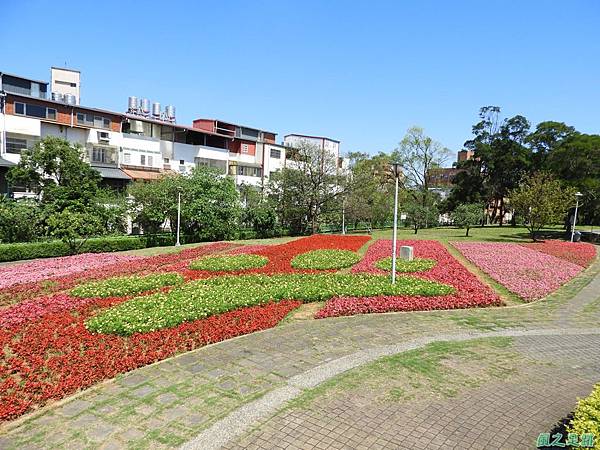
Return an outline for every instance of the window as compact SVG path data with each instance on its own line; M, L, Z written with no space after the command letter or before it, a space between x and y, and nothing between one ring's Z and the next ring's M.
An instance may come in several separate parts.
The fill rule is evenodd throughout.
M278 149L271 148L270 153L270 157L273 158L280 159L281 157L281 151Z
M27 149L27 141L26 139L7 137L6 140L6 153L20 154L23 150Z
M77 124L91 127L109 129L111 128L111 123L110 119L100 116L96 116L92 114L77 113L76 118L77 116Z
M56 109L51 108L47 108L46 117L48 119L52 120L56 120L57 116L57 112Z
M25 115L25 104L23 103L15 102L14 105L15 110L15 114L21 115Z
M179 164L183 166L184 164L185 166L185 160L181 160L180 159Z
M245 166L238 166L237 169L237 174L240 175L245 176L258 177L262 176L262 169L257 167Z
M165 164L169 164L170 161L169 158L164 158L163 161Z
M115 148L111 147L94 146L92 149L92 156L91 161L95 163L112 164L116 164L116 152Z
M241 153L249 153L249 145L244 143L242 143L241 146Z
M141 155L140 158L140 162L142 166L145 166L146 164L146 157L145 155Z
M123 158L123 163L128 164L132 163L131 162L131 154L129 153L124 153Z
M30 104L26 104L25 107L26 115L29 116L39 118L46 118L46 107L38 105Z
M148 166L153 166L153 158L152 156L148 156L147 158Z

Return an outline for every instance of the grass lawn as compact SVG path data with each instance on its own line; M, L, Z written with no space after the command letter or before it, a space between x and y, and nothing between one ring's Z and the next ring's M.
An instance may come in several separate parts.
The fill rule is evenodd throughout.
M469 232L469 237L465 237L465 229L461 229L454 227L442 227L423 229L414 234L414 230L410 228L398 228L398 239L420 239L437 240L444 243L451 241L466 241L509 242L532 242L527 228L521 226L513 227L509 225L503 225L502 227L495 225L471 228ZM539 234L550 235L554 238L559 238L563 236L564 231L561 226L556 226L544 230ZM392 229L385 230L376 230L372 232L373 239L392 239Z

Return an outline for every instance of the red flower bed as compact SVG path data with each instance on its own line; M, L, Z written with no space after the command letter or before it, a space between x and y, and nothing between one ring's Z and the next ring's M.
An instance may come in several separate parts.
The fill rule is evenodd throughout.
M84 320L97 310L122 302L124 298L107 298L81 303L70 312L63 311L46 315L41 319L0 330L0 420L10 420L52 399L59 399L97 382L174 355L209 344L274 326L301 303L297 301L283 301L255 307L246 308L154 332L134 335L128 338L112 335L91 334L84 326Z
M236 247L236 244L220 242L199 246L176 253L151 256L104 266L69 275L31 283L18 284L4 289L0 289L0 307L16 303L20 301L33 298L37 296L70 289L76 285L88 281L103 279L121 275L144 274L160 271L165 271L164 267L172 264L177 261L181 261L185 264L201 256L206 255Z
M596 249L593 244L582 242L568 242L556 240L547 240L543 242L533 243L523 243L522 246L544 253L560 258L583 267L588 267L596 257Z
M431 297L415 296L382 296L365 298L347 297L337 297L328 301L315 317L320 318L380 312L448 309L500 305L501 301L499 297L491 288L484 284L453 257L442 244L436 241L408 240L398 242L398 248L402 245L409 245L414 247L415 257L436 259L437 263L432 269L422 272L413 272L409 275L447 284L456 288L456 293L451 295ZM365 272L382 274L386 272L375 267L375 263L381 259L390 256L392 248L392 240L380 240L374 244L370 246L364 259L353 267L353 272Z
M189 262L180 262L165 269L168 270L177 271L183 275L187 280L211 277L225 274L258 273L272 274L279 273L295 273L302 272L307 273L316 271L292 269L291 260L297 255L317 249L335 249L355 251L359 250L364 244L370 240L370 236L315 235L291 241L283 244L264 246L252 246L246 251L242 248L233 252L238 252L250 253L267 257L270 261L265 267L233 272L225 272L203 271L188 269Z

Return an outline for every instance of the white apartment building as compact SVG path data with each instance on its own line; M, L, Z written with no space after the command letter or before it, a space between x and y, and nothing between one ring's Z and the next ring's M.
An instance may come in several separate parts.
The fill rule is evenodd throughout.
M53 79L52 85L66 88L61 92L47 92L49 83L0 72L0 194L9 192L5 176L9 168L19 162L21 152L46 136L59 136L86 149L86 157L90 164L100 172L106 185L120 189L133 180L154 180L166 173L189 173L194 167L205 166L216 168L224 174L232 176L238 185L246 183L260 188L271 173L284 167L286 162L285 147L276 143L275 133L213 119L197 119L191 127L175 123L174 108L168 106L163 113L158 104L153 104L151 113L148 100L129 99L128 113L121 113L79 105L79 72L53 68L52 75L58 74L65 80L62 84ZM17 196L26 194L18 187L11 187L10 193ZM77 94L66 95L67 90L76 88L70 84L76 84Z
M340 141L338 140L320 136L315 136L299 134L289 134L284 137L284 146L289 147L296 147L307 144L314 147L322 149L323 152L327 152L335 158L337 162L337 168L343 171L348 170L349 166L349 162L347 158L343 158L340 151Z

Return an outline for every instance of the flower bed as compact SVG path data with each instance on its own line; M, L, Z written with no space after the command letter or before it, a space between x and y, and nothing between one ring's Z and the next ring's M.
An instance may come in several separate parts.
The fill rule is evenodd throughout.
M347 250L325 249L311 251L297 255L291 261L291 266L296 269L306 269L323 270L338 269L350 267L360 261L360 257L357 253Z
M268 263L268 259L263 256L252 254L240 254L236 255L221 255L207 256L193 261L189 264L189 268L193 270L200 270L221 272L228 271L238 271L263 267Z
M429 270L436 265L436 261L432 259L420 258L416 258L410 261L404 260L397 258L396 261L396 272L403 273L424 271ZM379 269L389 272L392 270L392 257L388 257L377 261L376 266Z
M470 261L498 282L527 301L542 298L574 277L581 271L582 267L548 254L537 251L519 244L505 243L470 243L462 242L452 244Z
M251 253L268 258L269 262L265 267L233 272L236 273L258 273L269 274L303 272L311 272L311 270L295 269L291 266L292 259L298 255L314 250L325 249L347 250L355 252L370 240L369 236L314 235L281 244L264 246L261 250L260 246L249 246ZM217 272L194 270L189 269L186 264L181 262L166 267L165 270L178 271L188 280L199 279L221 275L232 274L227 272ZM244 247L232 251L245 253Z
M87 321L86 325L90 331L101 333L112 333L128 335L138 332L147 332L177 325L183 322L195 320L246 306L260 305L274 300L291 299L307 302L327 300L334 295L350 295L362 297L381 295L429 296L452 293L454 288L432 281L408 277L399 278L393 286L387 276L363 274L347 274L329 273L327 274L284 274L269 276L257 274L252 275L226 276L194 281L166 293L138 297L106 310Z
M227 243L213 243L184 250L180 252L126 260L104 266L73 273L48 280L43 280L14 285L4 289L0 289L0 307L12 304L38 296L69 289L83 282L99 280L122 275L145 274L169 271L165 268L178 262L187 266L190 261L204 255L235 248L235 244Z
M584 267L588 267L596 257L596 248L593 244L582 242L568 242L556 240L545 240L547 241L536 243L525 243L520 245L528 248L551 255L556 257Z
M429 297L422 296L391 295L382 295L367 298L353 297L334 297L316 314L316 318L320 318L359 314L399 311L446 309L501 305L500 299L491 288L481 282L449 253L443 245L436 241L407 240L399 242L399 247L403 245L410 245L414 247L415 256L419 258L428 258L438 261L436 265L428 271L415 273L413 277L444 283L455 288L454 294ZM352 272L363 272L381 274L386 273L376 267L377 262L391 253L392 245L391 240L380 240L370 246L363 260L353 267ZM405 278L401 276L398 280Z
M0 420L12 419L37 406L43 405L49 400L62 398L97 382L174 355L212 343L275 326L292 310L301 304L297 301L286 301L245 308L151 333L137 334L127 337L93 334L85 328L84 321L99 308L109 306L124 301L116 298L96 299L67 312L46 315L42 320L35 320L19 326L0 330Z
M183 282L183 278L178 273L163 273L161 274L153 274L140 277L138 276L119 277L98 281L86 283L78 286L71 290L71 295L75 297L89 298L98 297L118 297L136 294L157 289L168 286L173 286Z
M15 285L35 282L68 276L87 271L91 269L101 268L111 264L126 263L140 259L140 257L128 255L119 255L112 253L98 253L94 254L85 254L72 256L52 258L24 263L15 264L4 267L0 267L0 290Z

